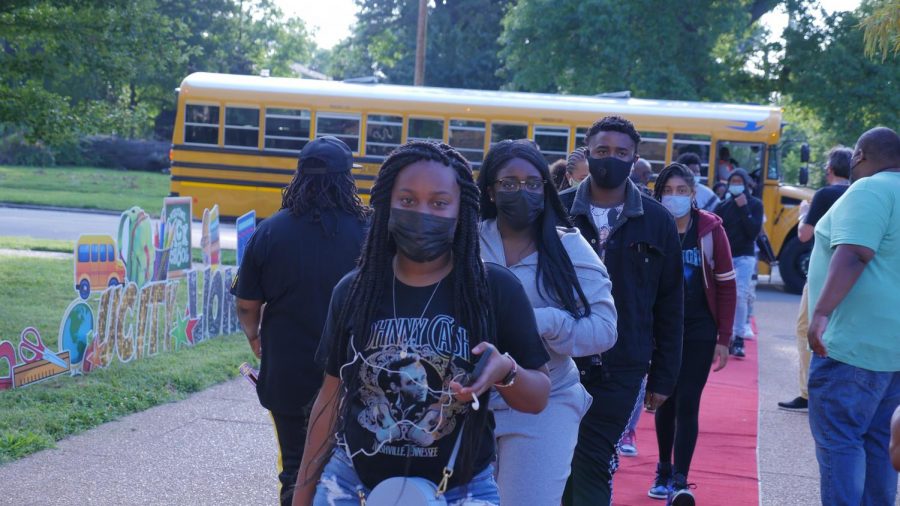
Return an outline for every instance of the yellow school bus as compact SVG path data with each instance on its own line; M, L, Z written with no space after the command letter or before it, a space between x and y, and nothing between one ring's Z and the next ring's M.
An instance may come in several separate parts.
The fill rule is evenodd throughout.
M779 259L782 275L789 289L799 291L804 281L810 248L796 239L798 204L811 196L811 190L781 184L777 150L782 128L780 108L733 104L468 90L201 73L186 77L180 86L172 152L171 194L193 197L195 215L218 203L222 218L234 218L254 208L258 217L266 217L280 208L280 193L295 171L298 152L310 139L329 134L342 139L353 149L355 161L364 167L353 171L361 194L365 201L381 162L396 147L411 139L431 139L448 143L468 158L476 169L492 143L505 139L529 138L538 143L549 162L562 158L582 143L589 125L605 115L616 114L632 120L644 138L638 152L658 171L687 150L699 154L710 181L714 181L720 149L727 148L734 163L755 175L766 212L765 230ZM761 273L768 273L768 265L761 265Z

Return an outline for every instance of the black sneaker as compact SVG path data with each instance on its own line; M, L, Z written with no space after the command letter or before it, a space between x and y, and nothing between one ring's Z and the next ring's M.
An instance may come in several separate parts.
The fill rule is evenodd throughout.
M694 484L687 483L686 477L679 473L675 473L672 478L672 483L667 501L667 506L696 506L696 501L691 489L696 488Z
M778 402L778 407L784 410L798 412L808 412L808 400L805 398L799 396L794 399L790 401L786 402Z
M730 354L738 358L745 358L744 345L744 341L742 337L735 336L733 341L730 347Z

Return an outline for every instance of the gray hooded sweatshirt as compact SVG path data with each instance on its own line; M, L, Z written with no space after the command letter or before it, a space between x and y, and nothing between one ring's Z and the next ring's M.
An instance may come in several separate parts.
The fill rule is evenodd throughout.
M582 289L590 305L590 316L576 318L547 297L547 289L538 290L536 277L538 256L536 252L524 258L517 264L508 267L521 282L533 306L538 329L551 357L549 364L551 385L551 400L557 394L570 389L574 385L580 385L579 373L571 357L598 355L615 345L617 334L617 314L611 293L611 283L605 266L578 230L558 227L559 237L573 264ZM501 237L494 219L482 222L480 226L481 250L483 261L507 265ZM493 408L506 408L501 398L496 395L491 404Z

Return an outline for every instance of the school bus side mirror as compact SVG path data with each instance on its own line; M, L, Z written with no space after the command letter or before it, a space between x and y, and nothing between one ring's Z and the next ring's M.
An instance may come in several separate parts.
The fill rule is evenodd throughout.
M810 160L810 146L806 143L801 144L800 157L802 163L808 163Z
M806 186L809 181L809 168L805 166L800 168L799 173L798 179L801 186Z

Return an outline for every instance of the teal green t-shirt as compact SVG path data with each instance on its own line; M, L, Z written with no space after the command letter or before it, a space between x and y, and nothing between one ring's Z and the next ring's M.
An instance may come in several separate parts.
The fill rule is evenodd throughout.
M809 268L809 313L811 317L827 276L829 264L836 247L844 244L863 246L873 250L875 255L845 298L835 309L830 318L823 340L831 358L858 367L873 371L900 371L900 172L882 172L855 182L824 216L815 227L815 242Z

